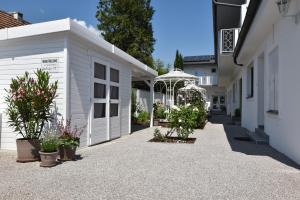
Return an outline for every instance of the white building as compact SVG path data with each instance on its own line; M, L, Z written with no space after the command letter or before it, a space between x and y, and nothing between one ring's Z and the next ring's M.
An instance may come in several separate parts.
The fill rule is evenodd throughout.
M78 23L69 19L54 21L10 28L0 29L0 101L4 102L5 93L4 89L9 87L11 79L28 71L32 73L36 69L41 68L50 72L53 80L58 80L58 97L56 100L56 104L58 111L64 119L71 118L73 124L78 126L87 125L87 128L81 138L81 146L86 146L95 144L122 136L131 133L131 86L132 80L143 80L152 86L153 77L157 76L157 72L153 70L103 39ZM5 103L1 103L0 112L2 115L1 123L0 140L0 149L15 149L15 144L16 134L8 127L7 118L5 111L6 107ZM153 93L153 87L149 87L152 95Z
M248 129L253 134L249 134L257 140L266 140L273 147L300 164L300 144L299 117L300 109L298 105L298 98L300 96L297 90L299 84L297 82L300 71L300 58L299 54L300 50L300 1L296 0L262 0L240 1L240 6L233 3L237 2L232 0L228 0L221 3L216 2L213 4L214 18L214 26L216 54L218 57L218 64L220 80L220 85L226 87L228 103L228 114L233 114L234 109L242 107L242 126Z
M209 109L212 110L216 110L218 111L226 108L225 88L221 87L218 86L219 79L218 73L218 69L217 65L215 61L215 56L211 55L202 56L188 56L184 57L184 62L183 69L185 73L188 73L196 76L200 79L195 83L201 87L206 89L206 101Z

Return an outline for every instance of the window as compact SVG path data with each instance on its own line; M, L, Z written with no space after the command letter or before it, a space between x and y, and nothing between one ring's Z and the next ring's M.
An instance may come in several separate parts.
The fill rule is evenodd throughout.
M247 70L247 98L252 98L254 95L254 70L253 63L251 64L250 65Z
M279 66L278 55L278 47L276 47L269 55L269 111L271 111L275 113L278 113L278 70Z
M94 118L103 118L105 117L106 109L106 104L104 103L94 103Z
M99 79L106 80L106 66L103 65L98 63L94 63L94 77Z
M114 82L119 83L119 70L118 70L111 68L110 71L110 81Z
M111 103L110 106L110 117L118 116L118 104L114 103Z
M119 88L115 86L110 86L110 98L113 99L119 99Z
M212 68L211 71L212 73L216 73L216 68Z
M106 85L97 83L94 83L94 98L106 98Z

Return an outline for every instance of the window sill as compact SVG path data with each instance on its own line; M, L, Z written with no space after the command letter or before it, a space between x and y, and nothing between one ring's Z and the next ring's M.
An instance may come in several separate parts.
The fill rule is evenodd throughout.
M252 96L248 96L245 98L249 100L254 98L253 94Z
M268 110L267 113L270 114L275 115L279 115L279 111L277 110Z

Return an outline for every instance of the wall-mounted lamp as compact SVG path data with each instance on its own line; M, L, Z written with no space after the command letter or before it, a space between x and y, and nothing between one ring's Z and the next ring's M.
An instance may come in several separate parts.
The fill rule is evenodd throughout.
M279 12L283 18L284 16L285 18L290 17L295 19L295 23L298 24L300 20L300 12L296 13L298 14L292 15L287 15L289 7L290 1L291 0L276 0L276 3L278 7Z

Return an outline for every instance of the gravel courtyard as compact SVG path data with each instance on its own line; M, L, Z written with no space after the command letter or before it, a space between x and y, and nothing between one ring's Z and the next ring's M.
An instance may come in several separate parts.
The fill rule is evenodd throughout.
M300 199L300 168L284 156L268 146L255 144L250 142L237 141L232 138L237 135L242 135L244 130L237 126L219 124L216 117L213 123L208 123L205 130L197 130L193 136L197 138L195 144L173 144L151 143L147 141L152 138L153 129L146 129L111 142L79 150L83 159L73 162L66 162L53 168L40 168L38 162L22 164L15 162L15 156L13 152L0 152L0 199L103 199L126 199L130 200L137 199L181 199L206 199L285 199Z

